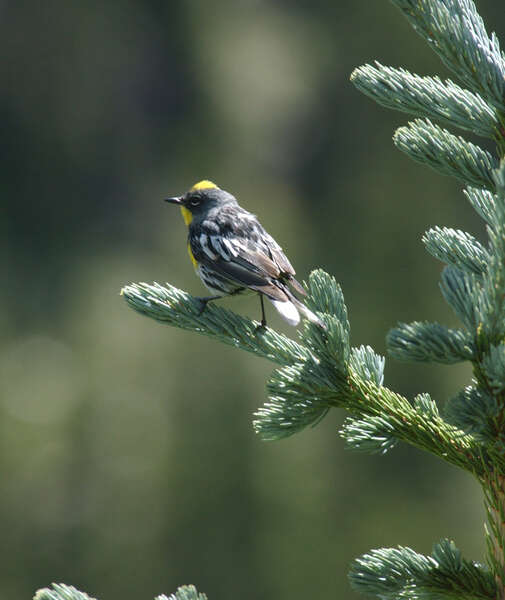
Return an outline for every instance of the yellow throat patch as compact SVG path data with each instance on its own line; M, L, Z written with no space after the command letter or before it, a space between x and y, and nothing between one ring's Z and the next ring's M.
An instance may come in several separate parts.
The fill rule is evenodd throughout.
M180 208L182 216L187 227L191 223L192 219L192 214L186 207L182 206Z

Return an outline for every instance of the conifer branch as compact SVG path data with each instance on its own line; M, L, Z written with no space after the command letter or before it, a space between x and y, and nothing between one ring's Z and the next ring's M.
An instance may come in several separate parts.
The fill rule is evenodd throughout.
M52 583L52 589L48 588L44 588L37 591L33 599L34 600L96 600L86 594L69 585Z
M86 594L77 590L75 587L62 584L56 584L52 583L52 588L46 588L38 590L35 595L33 600L96 600ZM156 596L155 600L207 600L207 596L202 593L198 593L197 589L192 585L178 587L177 592L168 597L165 595Z
M505 91L505 60L496 35L488 36L482 19L478 13L473 0L391 0L402 11L416 31L423 37L439 56L443 62L462 82L498 108L503 114Z
M488 555L488 560L494 574L497 591L496 597L501 600L505 597L505 483L505 477L495 472L490 472L487 485L483 485L483 490L485 497L485 506L486 510L488 527L486 530L486 540Z
M306 286L308 293L307 303L325 323L326 330L306 321L298 343L269 329L258 332L256 323L220 307L210 306L200 315L200 305L193 297L171 286L132 284L122 289L123 296L132 308L158 321L211 336L221 341L261 356L281 365L273 374L267 386L269 399L256 413L253 424L256 432L265 440L282 439L319 422L331 408L344 408L354 416L351 427L349 423L342 433L350 446L370 447L370 451L383 451L393 445L389 438L401 440L432 453L481 477L484 473L483 450L473 438L436 415L420 410L405 398L382 385L384 360L369 347L351 348L349 344L349 323L341 289L332 277L320 270L312 272ZM377 432L378 425L388 430L388 441L371 441L381 437ZM371 443L367 445L362 437L368 430Z
M345 439L345 447L349 450L374 454L378 453L383 454L390 450L397 444L398 440L395 436L395 429L394 425L387 417L377 416L371 416L361 419L347 418L344 423L339 433L341 438Z
M198 593L197 589L192 584L187 586L182 586L178 588L175 594L172 594L168 597L164 595L159 596L154 600L207 600L207 596L202 593Z
M442 270L440 287L443 297L469 331L475 332L479 326L480 322L480 313L478 303L480 296L481 287L479 278L474 275L448 265Z
M411 73L404 69L398 69L384 66L376 61L375 66L365 65L354 70L351 76L351 82L361 91L383 106L419 117L433 118L447 125L470 131L482 137L495 138L499 125L499 118L496 108L487 104L485 100L478 94L465 89L450 80L442 81L437 77L422 77Z
M473 187L466 187L463 191L471 205L478 214L487 224L491 225L496 222L496 207L494 194L487 190Z
M505 163L498 160L505 155L504 103L505 79L505 61L495 34L488 36L472 0L392 0L468 89L434 78L422 78L402 70L366 65L355 71L351 79L356 87L383 105L422 117L434 118L446 125L493 137L497 146L497 157L427 120L418 120L398 130L394 137L395 144L410 156L444 174L454 176L467 184L466 194L474 209L487 223L489 242L487 249L468 233L445 228L434 228L426 233L423 240L428 251L447 265L442 273L441 292L463 323L463 329L452 330L435 323L418 322L401 324L387 335L390 354L399 359L452 363L462 360L472 361L475 380L448 402L444 409L444 420L471 437L482 449L483 469L478 476L482 484L488 518L487 540L490 571L483 572L472 563L463 564L447 544L442 553L456 569L439 569L443 564L403 548L374 551L355 562L350 580L357 589L384 598L408 597L417 598L505 598L505 474L503 462L505 446ZM385 449L395 441L389 422L383 418L377 422L355 422L345 425L343 433L354 447ZM438 411L425 396L413 404L438 419Z
M455 177L469 185L494 190L495 185L492 176L492 172L498 165L497 161L489 152L470 142L466 141L461 136L456 136L428 120L418 119L395 131L393 141L397 147L418 162L423 163L442 174Z
M290 364L297 361L305 361L311 357L310 350L270 328L258 330L260 324L210 302L202 313L201 301L187 293L169 284L163 286L157 283L131 283L122 289L121 294L129 305L136 311L161 323L202 334L226 344L241 348L279 364Z
M445 406L444 413L446 419L454 425L462 430L472 434L472 436L480 440L483 444L488 445L492 448L496 440L496 419L499 415L500 409L499 405L495 396L489 393L484 389L475 385L471 385L466 387L453 397L449 399ZM484 471L485 477L488 471Z
M386 339L389 352L392 357L400 361L433 362L444 364L454 364L459 362L472 360L475 352L472 338L467 331L451 329L438 323L422 322L415 321L409 324L401 323L395 328L389 331Z
M353 562L349 575L351 585L354 589L365 594L376 596L382 600L395 600L399 598L414 598L420 600L448 599L457 600L490 600L496 598L496 586L491 573L484 565L463 559L460 552L452 541L444 540L434 545L431 556L425 556L405 547L374 549Z
M436 258L459 269L472 274L481 275L486 272L490 260L490 256L487 250L471 235L465 232L445 227L444 228L434 227L424 234L423 241L427 250Z

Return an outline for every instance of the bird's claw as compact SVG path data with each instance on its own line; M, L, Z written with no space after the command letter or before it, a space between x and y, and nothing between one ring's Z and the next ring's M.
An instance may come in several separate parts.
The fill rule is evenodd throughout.
M266 332L267 327L266 322L264 322L262 321L255 329L255 334L262 334Z
M198 302L200 305L198 312L198 316L201 316L205 310L207 306L207 301L202 299L198 298Z

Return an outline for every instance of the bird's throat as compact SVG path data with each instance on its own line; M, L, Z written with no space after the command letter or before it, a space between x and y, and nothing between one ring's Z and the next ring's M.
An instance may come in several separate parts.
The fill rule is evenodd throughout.
M183 218L186 225L187 226L189 226L191 222L193 217L191 212L185 207L181 205L181 213Z

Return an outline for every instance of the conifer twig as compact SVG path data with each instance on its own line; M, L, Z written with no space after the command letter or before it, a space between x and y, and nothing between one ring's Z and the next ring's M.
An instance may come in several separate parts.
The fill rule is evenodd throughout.
M155 320L210 336L280 364L268 384L269 400L255 415L254 428L263 439L270 440L281 439L316 423L332 408L344 408L353 415L353 426L348 423L342 434L353 448L352 437L358 435L359 427L369 428L378 418L383 419L389 432L387 446L394 440L400 440L429 451L456 465L469 470L479 477L483 475L483 450L471 436L445 422L437 413L424 411L413 405L405 398L382 385L384 361L369 348L351 349L349 345L349 329L342 292L334 279L318 269L311 274L307 288L309 294L307 302L327 325L326 331L311 323L306 322L299 344L267 328L266 332L258 332L256 323L221 307L209 307L199 315L198 303L189 295L169 285L130 284L123 289L123 297L132 308ZM469 352L463 348L460 359L469 358ZM379 446L383 451L385 441L381 439Z

